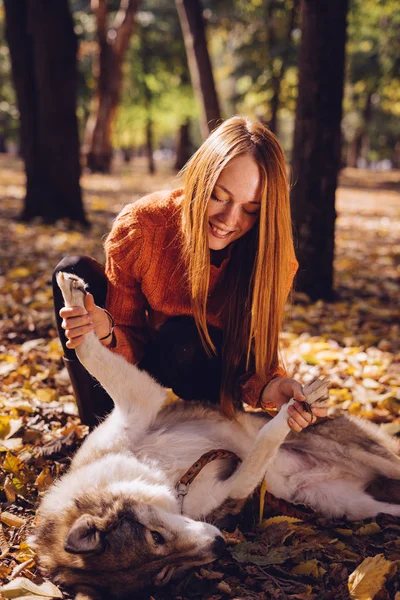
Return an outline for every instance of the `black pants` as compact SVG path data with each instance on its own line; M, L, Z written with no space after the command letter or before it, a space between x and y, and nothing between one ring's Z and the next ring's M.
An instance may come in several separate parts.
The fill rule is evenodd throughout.
M177 395L185 400L207 400L215 403L219 403L222 365L221 361L222 343L222 333L218 328L209 327L210 336L217 350L217 355L211 358L207 355L202 344L193 317L181 316L168 319L154 335L153 339L146 345L144 357L138 366L152 375L161 385L171 388ZM61 326L59 311L64 305L61 293L54 276L60 271L70 272L82 277L88 285L88 290L93 294L96 304L101 307L105 305L107 282L103 266L92 258L83 256L69 256L60 261L53 273L53 290L56 319L58 331L70 372L73 368L80 372L73 387L82 421L91 424L109 412L113 405L111 400L105 391L78 362L75 351L67 348L65 334Z

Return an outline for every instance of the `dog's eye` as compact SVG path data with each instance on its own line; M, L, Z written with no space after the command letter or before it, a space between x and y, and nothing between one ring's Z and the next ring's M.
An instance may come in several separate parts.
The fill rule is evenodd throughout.
M151 531L151 534L155 543L158 545L164 544L165 542L164 538L159 532L155 531Z

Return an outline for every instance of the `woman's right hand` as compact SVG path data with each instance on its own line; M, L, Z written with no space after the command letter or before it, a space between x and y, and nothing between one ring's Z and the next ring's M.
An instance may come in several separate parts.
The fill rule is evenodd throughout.
M87 293L84 300L85 306L85 310L81 307L63 307L58 313L63 320L61 326L65 330L65 334L68 339L66 346L70 349L75 349L82 343L86 334L92 331L94 331L99 339L107 335L111 329L110 319L104 310L95 304L93 294ZM101 342L105 345L110 345L112 336Z

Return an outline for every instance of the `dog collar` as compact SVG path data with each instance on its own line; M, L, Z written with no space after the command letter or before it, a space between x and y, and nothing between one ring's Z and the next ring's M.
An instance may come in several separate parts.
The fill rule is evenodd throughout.
M236 462L235 469L241 460L234 452L222 449L216 449L207 452L200 457L186 472L179 480L176 485L177 495L181 513L183 513L183 501L189 490L189 486L204 467L209 463L217 459L231 458Z

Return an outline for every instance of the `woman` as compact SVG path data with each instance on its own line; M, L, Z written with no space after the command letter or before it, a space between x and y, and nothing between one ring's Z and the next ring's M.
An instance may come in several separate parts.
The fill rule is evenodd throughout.
M87 408L94 396L104 394L100 387L96 389L80 369L73 353L87 332L94 330L104 345L150 373L159 381L184 399L206 399L221 403L221 411L232 417L235 404L243 402L266 409L272 405L278 408L292 397L299 401L292 409L289 425L298 432L327 411L315 408L311 416L300 403L304 398L300 383L287 377L278 360L278 337L282 326L285 304L297 266L293 248L286 167L283 152L276 137L262 123L239 117L232 117L220 125L202 145L185 166L185 189L152 194L124 208L116 220L106 242L106 279L92 259L62 261L55 272L63 269L74 271L88 282L92 293L86 296L86 316L77 308L61 308L60 331L65 330L67 362L83 420L93 423L93 412L100 416L105 409L97 398L94 407ZM56 311L61 305L61 300L56 300ZM85 385L89 388L82 400Z

